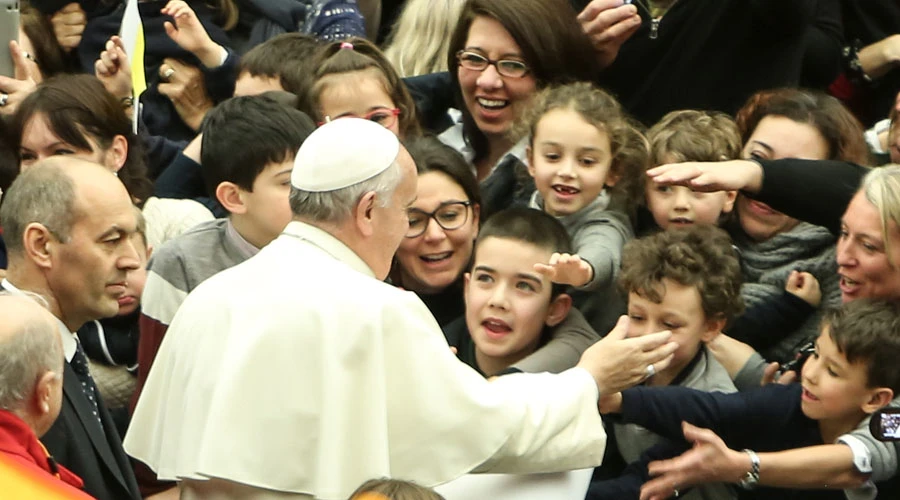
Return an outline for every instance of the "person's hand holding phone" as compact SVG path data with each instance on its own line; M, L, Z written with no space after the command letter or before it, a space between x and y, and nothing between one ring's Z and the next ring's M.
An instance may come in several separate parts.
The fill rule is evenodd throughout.
M26 55L19 45L17 41L13 40L9 42L9 50L12 56L14 67L14 79L7 76L0 75L0 114L9 115L13 114L22 100L34 90L37 85L30 65Z

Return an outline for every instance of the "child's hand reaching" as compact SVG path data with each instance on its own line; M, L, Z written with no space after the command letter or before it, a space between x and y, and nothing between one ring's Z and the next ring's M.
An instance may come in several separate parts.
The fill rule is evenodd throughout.
M196 55L206 68L214 68L221 65L223 56L226 52L224 48L213 41L208 34L194 12L184 0L174 0L167 3L161 12L166 15L173 17L175 21L174 25L166 20L164 27L168 36L182 48Z
M589 263L583 260L577 255L553 253L548 264L534 264L535 271L547 276L550 280L556 283L566 284L578 287L583 286L590 282L593 277L593 268Z
M786 283L785 290L808 303L814 307L818 307L821 301L822 296L819 283L815 277L811 274L806 272L800 272L795 270L791 272Z

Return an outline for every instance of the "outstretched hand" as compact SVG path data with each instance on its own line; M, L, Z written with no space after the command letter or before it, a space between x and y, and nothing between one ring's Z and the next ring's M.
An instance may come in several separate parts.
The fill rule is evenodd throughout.
M685 440L693 444L692 448L676 458L660 461L654 461L649 464L648 472L653 478L642 486L640 500L660 500L674 496L677 492L697 485L715 482L737 483L750 468L749 457L745 454L728 448L719 436L709 429L699 428L684 421L683 428Z
M661 371L668 367L679 344L671 342L671 332L667 331L627 339L629 320L627 316L621 316L616 325L605 337L588 348L582 355L578 365L593 375L601 394L609 394L622 391L639 383L646 379L650 373L648 366L652 364L655 372Z
M100 56L95 62L95 74L110 94L120 99L132 96L132 88L131 71L123 40L118 36L112 36L105 45L105 50L101 52Z
M709 192L718 191L732 191L741 190L751 193L757 192L761 189L763 177L762 167L757 162L746 160L733 160L720 162L688 162L662 165L647 171L647 175L656 183L662 185L682 185L697 191Z
M555 283L565 284L578 287L588 284L593 279L593 269L590 264L582 259L576 254L572 255L565 253L553 253L548 264L534 264L534 270L539 273L546 276Z
M222 55L225 50L211 39L195 13L184 0L174 0L167 3L161 12L174 18L175 23L167 21L163 25L168 36L182 48L198 57L204 66L208 68L214 68L222 65Z

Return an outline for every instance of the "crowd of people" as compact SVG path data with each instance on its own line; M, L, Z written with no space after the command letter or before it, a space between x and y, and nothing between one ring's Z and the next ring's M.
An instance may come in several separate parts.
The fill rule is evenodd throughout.
M514 483L535 474L581 472L573 500L691 498L875 499L900 498L900 446L878 424L895 422L900 392L900 3L876 0L140 0L145 59L133 62L120 32L127 2L115 0L21 0L18 39L8 41L14 68L0 78L0 493L11 498L421 500L492 497L474 481L463 496L450 486L474 473L504 474Z

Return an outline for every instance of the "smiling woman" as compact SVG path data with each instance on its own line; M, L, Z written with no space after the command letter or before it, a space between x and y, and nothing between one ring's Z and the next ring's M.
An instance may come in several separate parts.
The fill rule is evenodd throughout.
M590 42L575 20L576 14L567 0L471 0L466 6L451 39L447 60L456 104L461 113L461 122L441 134L441 140L463 153L476 169L477 177L482 184L485 201L491 211L505 208L515 201L526 202L534 187L518 184L513 171L524 162L524 148L511 133L514 124L537 90L551 84L595 80L600 69Z

